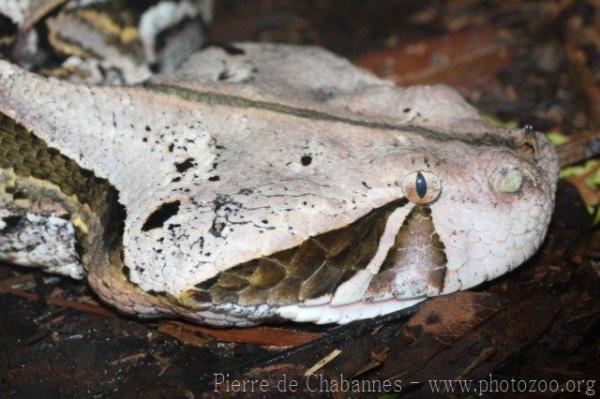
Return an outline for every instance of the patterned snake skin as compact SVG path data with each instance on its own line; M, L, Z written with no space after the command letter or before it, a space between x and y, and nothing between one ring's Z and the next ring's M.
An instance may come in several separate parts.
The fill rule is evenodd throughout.
M509 130L490 125L454 91L442 85L398 88L319 48L277 45L240 44L230 49L210 48L191 57L175 74L155 77L141 86L113 88L75 85L31 74L0 60L0 260L86 279L102 299L125 312L145 317L179 315L205 324L244 326L281 319L322 323L339 323L386 314L434 296L467 289L516 268L537 250L545 235L553 207L558 165L553 147L543 135L529 130Z

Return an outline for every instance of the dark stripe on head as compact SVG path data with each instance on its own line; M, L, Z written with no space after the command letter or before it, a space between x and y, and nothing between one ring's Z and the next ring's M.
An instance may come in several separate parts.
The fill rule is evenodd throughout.
M446 271L447 260L444 246L436 232L430 209L426 207L415 206L408 215L395 238L394 245L390 249L378 273L371 282L368 292L368 297L374 297L383 292L393 292L396 297L417 297L431 294L434 290L437 294L443 290ZM403 273L406 277L398 278Z
M476 146L503 146L512 149L518 148L519 144L513 140L496 134L488 133L475 133L461 132L457 134L452 134L436 131L419 126L399 125L346 118L337 116L324 112L290 106L266 101L252 100L244 97L207 91L197 91L187 88L174 85L146 82L142 86L149 90L178 97L187 100L212 105L220 105L238 108L254 108L313 120L339 122L350 125L385 130L413 133L434 141L441 142L458 141L467 143Z

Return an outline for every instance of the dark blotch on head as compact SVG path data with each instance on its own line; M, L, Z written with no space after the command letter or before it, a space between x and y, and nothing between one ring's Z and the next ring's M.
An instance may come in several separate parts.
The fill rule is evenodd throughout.
M160 72L161 68L160 63L154 62L149 65L150 71L155 74Z
M423 176L421 172L418 172L415 183L416 187L416 191L420 198L426 197L425 196L427 192L427 185L425 177Z
M301 157L301 162L303 166L307 166L311 164L312 160L312 157L309 155L305 155Z
M179 163L175 163L175 166L178 172L181 173L182 173L194 166L193 162L194 160L194 158L189 158L184 161Z
M180 205L180 201L179 200L171 202L162 204L162 205L149 215L149 216L142 227L142 231L147 231L158 228L162 227L167 220L178 213Z
M212 176L207 179L210 181L219 181L220 179L220 177L218 176Z
M224 81L230 79L233 75L227 71L222 71L218 76L218 80L220 81Z
M221 44L219 45L227 54L232 55L244 55L245 51L241 48L233 46L235 45L228 44L224 43L226 44Z

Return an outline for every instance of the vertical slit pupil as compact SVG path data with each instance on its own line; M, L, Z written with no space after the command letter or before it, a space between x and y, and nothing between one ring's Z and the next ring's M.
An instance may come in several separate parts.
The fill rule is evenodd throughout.
M421 172L418 172L416 177L416 181L415 183L416 187L416 191L419 197L422 198L426 195L427 191L427 185L425 177L423 176Z

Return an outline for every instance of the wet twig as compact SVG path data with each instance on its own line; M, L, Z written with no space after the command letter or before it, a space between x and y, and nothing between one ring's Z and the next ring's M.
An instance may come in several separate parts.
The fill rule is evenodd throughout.
M575 133L569 136L569 141L557 147L557 151L561 168L582 162L593 157L600 155L600 130L595 131L587 131Z

